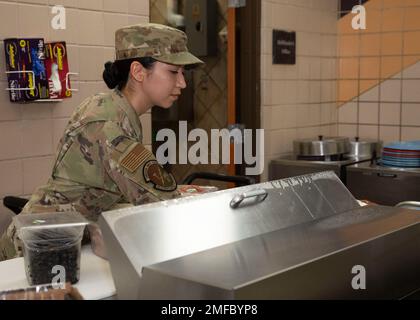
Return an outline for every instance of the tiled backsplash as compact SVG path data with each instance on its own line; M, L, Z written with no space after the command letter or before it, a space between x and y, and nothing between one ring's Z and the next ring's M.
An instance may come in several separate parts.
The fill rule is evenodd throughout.
M420 41L420 1L405 1L371 0L364 5L367 10L367 30L355 31L349 27L351 15L346 16L346 20L340 21L339 32L339 99L339 135L378 139L388 142L399 140L409 140L420 139Z
M266 167L272 159L292 151L292 141L298 138L314 137L320 134L338 134L342 136L380 139L386 141L420 139L420 36L420 0L369 0L364 4L367 11L367 29L355 31L350 24L355 14L349 14L338 20L339 3L332 0L310 1L267 0L262 2L262 82L263 120L262 127L266 129ZM273 29L297 30L297 62L295 66L279 66L271 64L271 34Z
M306 138L321 135L336 135L337 113L336 100L337 72L337 24L338 4L337 0L292 1L288 0L262 0L262 58L261 62L262 74L262 126L265 130L265 168L262 180L267 179L269 162L273 159L291 152L293 139ZM295 65L272 65L272 33L273 29L296 31L297 45L297 60Z
M51 172L51 167L57 144L74 109L83 99L92 94L108 90L102 80L103 63L109 60L114 60L114 33L116 29L125 25L149 21L149 0L144 0L27 0L23 1L0 1L0 178L0 200L6 195L29 196L35 188L45 182ZM79 78L74 78L73 87L80 90L71 98L59 103L35 103L24 105L10 103L6 87L3 40L8 37L40 37L44 37L46 41L63 40L67 42L70 68L72 72L80 72ZM62 4L66 9L66 30L54 30L49 26L53 15L50 8L57 4ZM150 113L141 116L144 132L144 144L151 145ZM0 216L9 210L0 207Z

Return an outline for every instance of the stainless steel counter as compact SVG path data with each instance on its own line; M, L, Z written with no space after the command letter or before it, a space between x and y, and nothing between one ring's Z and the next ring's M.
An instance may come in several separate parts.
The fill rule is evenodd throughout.
M420 201L420 168L400 168L381 166L376 164L364 163L347 166L347 186L352 193L359 199L365 199L383 205L389 205L393 206L404 201Z
M103 213L100 221L119 298L132 299L231 299L328 298L363 298L367 297L398 298L420 287L420 281L417 270L420 266L420 216L418 212L400 208L374 207L361 207L333 172L324 172L315 174L222 191L191 198L179 199L142 206ZM353 277L352 268L360 264L366 267L368 290L354 290L351 285ZM242 203L234 205L231 200L242 199Z

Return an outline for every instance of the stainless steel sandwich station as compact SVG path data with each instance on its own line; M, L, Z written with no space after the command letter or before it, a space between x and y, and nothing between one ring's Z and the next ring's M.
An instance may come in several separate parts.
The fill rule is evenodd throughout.
M118 298L125 299L327 299L405 298L420 288L420 215L418 211L394 207L374 206L361 206L339 179L334 172L328 171L211 193L199 196L178 199L102 213L99 221L104 237ZM365 289L354 288L354 267L362 267L365 272Z

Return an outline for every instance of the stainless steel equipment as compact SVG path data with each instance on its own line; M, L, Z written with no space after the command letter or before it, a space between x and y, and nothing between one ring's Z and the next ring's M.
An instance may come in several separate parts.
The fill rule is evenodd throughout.
M308 157L312 160L313 157L319 158L320 157L330 157L344 154L350 151L349 139L344 137L326 138L319 136L318 140L310 139L306 139L298 140L294 141L294 154L305 159Z
M400 208L374 207L361 207L333 172L323 172L304 176L226 190L195 197L179 199L103 213L99 222L102 230L117 291L118 297L125 299L254 299L309 298L400 298L420 288L420 278L417 271L420 266L420 216L416 211ZM352 281L355 276L352 272L353 266L364 266L367 276L367 290L356 290L352 288Z
M342 137L327 137L319 136L318 139L306 139L294 141L294 153L271 161L269 167L269 180L281 179L290 177L329 170L334 171L345 184L346 182L346 172L345 167L356 163L370 161L376 157L382 143L370 141L361 141L357 138L352 140Z
M347 187L356 198L368 200L383 205L388 205L393 206L401 202L408 201L420 201L420 168L404 168L388 167L373 163L367 162L353 165L347 167Z
M347 154L351 157L358 157L377 158L381 153L383 145L384 144L380 141L370 139L360 140L359 137L356 137L350 141L350 152Z

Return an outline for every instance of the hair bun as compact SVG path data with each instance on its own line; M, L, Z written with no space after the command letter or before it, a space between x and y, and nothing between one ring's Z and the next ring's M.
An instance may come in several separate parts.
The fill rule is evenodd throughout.
M115 63L109 61L107 62L106 62L104 66L105 70L103 72L103 79L106 84L108 88L113 89L118 85L121 80L116 66Z

